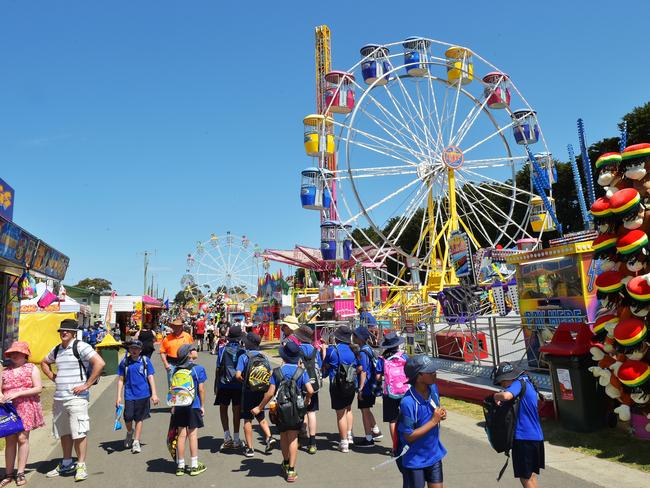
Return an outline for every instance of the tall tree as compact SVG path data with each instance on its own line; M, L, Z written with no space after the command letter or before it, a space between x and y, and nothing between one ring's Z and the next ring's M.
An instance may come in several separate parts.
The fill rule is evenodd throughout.
M81 280L74 286L91 290L93 290L100 293L104 291L108 291L112 289L112 284L109 280L102 278L86 278Z

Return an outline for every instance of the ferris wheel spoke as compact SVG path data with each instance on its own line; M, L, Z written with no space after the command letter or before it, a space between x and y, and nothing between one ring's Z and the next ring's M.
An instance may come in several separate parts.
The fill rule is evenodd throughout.
M488 100L489 100L489 97L484 97L484 100L478 108L476 104L474 104L468 115L459 128L456 134L452 138L450 145L459 146L472 127L478 119L478 118L484 110Z
M455 96L455 100L454 104L453 113L450 129L449 136L449 141L448 145L451 145L454 133L454 129L456 120L456 116L458 109L458 104L462 87L462 83L458 79L457 86Z
M408 158L413 157L419 160L423 158L423 154L414 150L406 145L396 142L392 142L375 135L367 132L355 127L349 127L349 132L353 132L355 137L348 136L345 140L350 143L367 146L372 149L383 154L389 155L395 159L399 160L411 165L416 165L417 163ZM369 139L369 141L357 141L356 134Z
M486 237L488 242L491 247L495 246L505 234L506 229L502 227L503 222L497 222L491 217L490 210L480 199L477 199L474 195L471 199L468 192L464 189L459 191L459 193L462 197L472 209L473 214L478 213L483 215L482 221L486 222L495 229L496 236L494 237L489 236L489 232L485 231L487 235ZM509 235L507 239L511 239Z
M356 179L361 178L368 178L388 176L413 175L417 174L417 170L413 169L413 166L409 165L398 166L357 168L350 170L354 173L358 173L352 177ZM340 170L335 172L335 179L338 181L345 180L350 178L348 170Z
M217 259L209 252L205 252L205 255L210 258L213 263L217 266L220 267L225 266L225 261L224 263L223 259L221 263L217 261Z
M472 175L477 177L481 179L480 183L481 182L488 182L496 186L505 188L512 191L513 187L512 184L508 184L478 172L467 169L458 174L464 177L466 181L471 181L474 185L477 183L472 181L467 178L467 175ZM519 187L515 187L517 193L518 193L532 197L536 196L534 193Z
M510 128L514 125L514 121L511 121L508 125L503 126L480 141L474 144L468 148L463 151L465 155L493 138L501 134L506 130Z
M481 216L477 214L476 210L469 200L464 191L460 190L458 194L461 198L461 202L464 202L461 205L464 213L463 217L475 225L475 230L477 230L489 245L495 244L483 224L483 220L486 216ZM469 212L465 207L466 203L469 207Z
M413 167L417 165L411 161L396 156L390 153L387 153L378 148L372 146L365 143L362 143L352 139L348 141L352 145L357 146L361 148L384 156L399 161L405 162Z
M434 81L438 81L431 76L427 76L430 98L433 104L435 120L431 119L431 123L437 123L435 128L436 130L436 147L437 151L440 151L444 145L444 141L442 123L443 113L438 108L437 98L436 91L434 87Z
M415 216L423 201L427 196L427 189L425 185L421 185L417 190L416 194L411 199L402 215L393 227L387 236L386 236L388 240L393 240L396 244L402 235ZM396 229L398 232L395 234ZM407 252L411 252L409 249Z
M471 182L467 183L472 186L472 188L478 191L482 191L501 198L507 199L517 204L523 205L525 206L529 205L528 200L519 200L515 189L515 194L512 193L513 187L503 186L499 186L504 190L510 193L501 193L494 188L486 184L482 185L477 185ZM523 193L520 197L524 197Z
M410 102L406 105L410 118L416 128L418 124L410 109L408 109L408 105L410 105L418 116L420 123L419 129L424 137L424 144L429 156L431 156L431 145L433 141L433 137L428 129L428 125L425 120L424 114L422 109L421 100L419 94L419 87L416 82L416 87L418 95L418 100L419 108L415 103L409 92L406 88L400 76L397 76L396 78L404 99ZM387 86L384 87L388 90Z
M459 170L461 173L465 167L469 167L477 169L485 167L486 168L501 167L508 166L512 166L515 162L528 160L528 156L511 156L509 157L493 158L466 160L463 161L462 166ZM511 163L509 164L498 164L500 163Z

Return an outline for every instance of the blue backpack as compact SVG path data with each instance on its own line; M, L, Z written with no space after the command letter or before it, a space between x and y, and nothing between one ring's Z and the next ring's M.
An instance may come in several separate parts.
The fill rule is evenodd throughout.
M221 349L219 359L219 365L217 371L218 381L223 384L231 384L235 382L236 368L239 357L245 353L245 350L237 343L229 343Z

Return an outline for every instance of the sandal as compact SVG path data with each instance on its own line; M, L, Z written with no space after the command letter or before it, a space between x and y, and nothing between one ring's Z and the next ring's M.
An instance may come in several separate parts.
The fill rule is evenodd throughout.
M22 486L26 484L26 479L25 474L24 472L20 472L16 474L16 476L15 481L17 486Z
M0 482L0 488L3 488L9 485L14 480L14 476L12 472L11 474L6 474L4 478Z

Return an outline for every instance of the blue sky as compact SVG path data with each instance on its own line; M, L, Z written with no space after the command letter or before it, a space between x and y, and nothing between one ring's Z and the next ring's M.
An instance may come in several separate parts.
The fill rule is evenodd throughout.
M4 1L0 6L0 176L16 189L14 221L72 258L66 282L71 283L88 276L108 277L120 293L140 293L142 286L142 250L157 250L150 263L161 289L177 291L187 255L197 240L207 240L211 232L245 234L263 247L289 248L296 244L319 246L318 215L301 209L298 195L299 171L310 164L302 148L302 116L315 111L313 27L326 23L332 30L333 66L343 70L358 62L358 49L368 42L389 43L415 34L467 46L509 73L538 114L552 153L565 160L567 142L577 143L575 120L584 118L589 141L616 134L616 124L624 113L648 100L647 81L650 77L646 30L650 6L640 2L548 2L533 4L498 2L342 2L338 3L275 2L147 1L131 2L116 0L109 2L65 1Z

